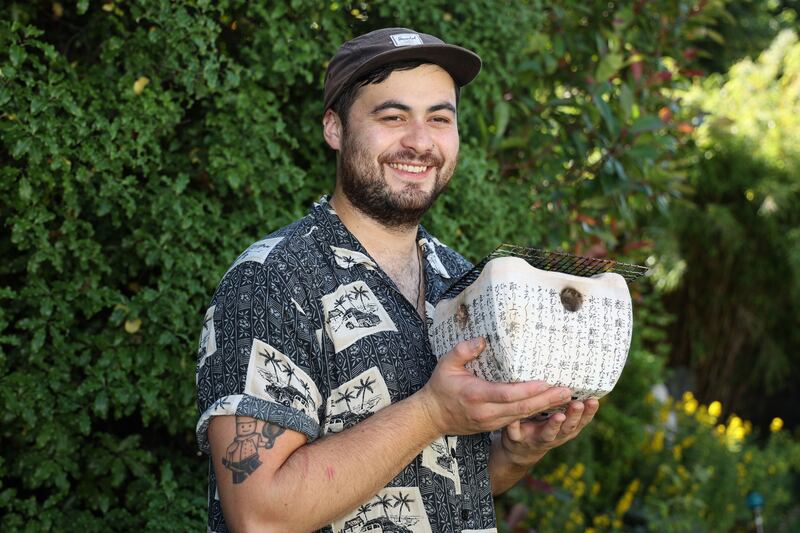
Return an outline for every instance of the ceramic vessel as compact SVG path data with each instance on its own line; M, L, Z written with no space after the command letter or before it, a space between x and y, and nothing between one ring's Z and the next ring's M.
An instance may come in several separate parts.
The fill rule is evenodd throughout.
M503 257L489 261L475 281L454 298L440 301L435 308L430 335L434 352L438 358L450 350L457 342L481 336L487 340L487 347L478 358L467 365L477 376L491 381L506 382L542 380L554 386L566 386L572 389L574 399L598 398L611 391L622 373L630 346L632 327L632 307L630 295L625 279L620 274L604 273L591 277L582 277L534 268L521 258Z

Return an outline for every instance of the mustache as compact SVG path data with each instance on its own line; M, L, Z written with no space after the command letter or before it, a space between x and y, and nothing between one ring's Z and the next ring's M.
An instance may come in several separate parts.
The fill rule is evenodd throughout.
M423 154L418 154L412 150L401 150L393 153L383 155L378 158L379 163L384 164L392 162L416 163L420 165L429 166L440 168L444 165L444 159L440 156L431 152L427 152Z

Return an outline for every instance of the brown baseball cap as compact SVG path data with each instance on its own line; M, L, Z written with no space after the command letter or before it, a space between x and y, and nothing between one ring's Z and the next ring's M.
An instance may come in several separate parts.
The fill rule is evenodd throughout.
M383 28L357 37L343 44L329 63L326 74L324 92L324 110L328 109L348 86L362 75L376 68L391 62L407 60L424 60L440 66L452 76L458 86L464 86L474 79L481 69L481 59L476 53L458 46L447 44L437 37L405 28Z

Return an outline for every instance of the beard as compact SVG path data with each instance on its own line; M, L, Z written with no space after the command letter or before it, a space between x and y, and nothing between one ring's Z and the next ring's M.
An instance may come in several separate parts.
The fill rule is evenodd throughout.
M446 163L442 157L429 152L421 155L411 150L403 150L379 156L376 165L365 147L346 132L343 138L337 163L337 177L348 200L358 211L387 227L406 229L416 227L424 215L447 186L455 168L456 160ZM429 191L424 190L421 184L405 183L399 191L392 190L385 178L384 165L392 161L396 161L433 167L435 172L433 188Z

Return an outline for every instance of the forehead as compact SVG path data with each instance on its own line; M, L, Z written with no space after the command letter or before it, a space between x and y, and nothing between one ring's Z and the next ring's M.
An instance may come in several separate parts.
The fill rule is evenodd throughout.
M392 100L400 102L413 108L418 107L426 108L432 105L447 102L455 106L456 101L455 82L451 76L443 69L437 65L429 64L424 64L415 68L406 70L395 70L382 82L367 85L361 88L355 101L353 107L371 107L387 100Z

